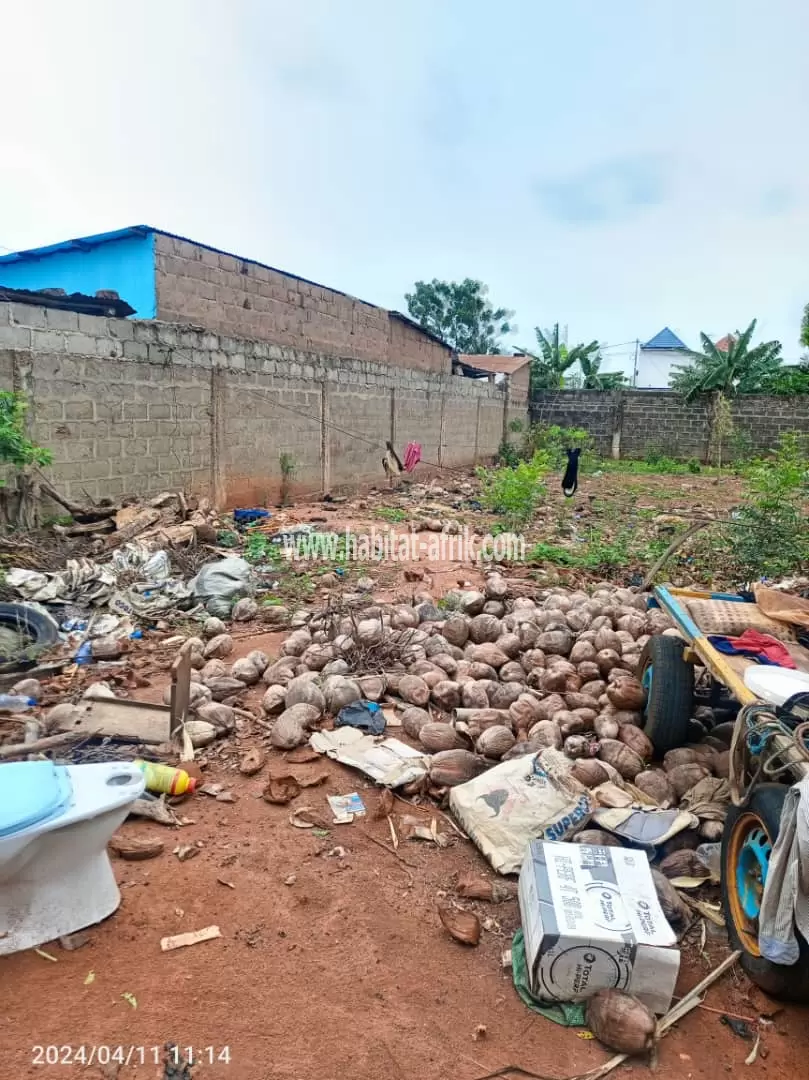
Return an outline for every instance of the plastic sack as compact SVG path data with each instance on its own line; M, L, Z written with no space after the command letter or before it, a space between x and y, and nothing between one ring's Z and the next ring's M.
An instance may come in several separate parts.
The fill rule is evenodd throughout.
M497 872L506 874L519 872L530 840L538 838L562 842L584 825L591 815L592 807L588 791L556 759L565 757L552 749L533 755L526 755L500 764L465 783L452 788L449 797L450 809L468 835Z
M221 618L228 617L236 599L242 596L250 595L253 591L253 570L244 559L237 557L227 557L216 562L205 564L188 585L196 602L203 604L210 615Z

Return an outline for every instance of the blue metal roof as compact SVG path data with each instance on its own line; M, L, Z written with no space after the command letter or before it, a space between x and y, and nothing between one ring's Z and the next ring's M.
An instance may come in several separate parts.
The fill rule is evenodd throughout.
M134 237L143 237L152 234L157 234L193 244L204 249L237 259L242 262L253 264L319 288L325 288L336 294L375 307L379 306L368 301L364 301L340 290L259 261L235 254L166 230L158 229L148 225L134 225L117 230L69 240L56 244L15 252L0 256L0 264L27 262L35 262L46 256L58 253L77 251L86 251L108 242Z
M641 349L666 350L677 350L675 349L687 350L687 346L666 326L660 332L647 342L641 345Z
M72 239L55 244L11 253L0 256L0 264L15 263L26 261L34 261L46 256L60 252L75 251L86 251L105 243L130 237L142 237L157 231L146 225L138 225L85 237Z

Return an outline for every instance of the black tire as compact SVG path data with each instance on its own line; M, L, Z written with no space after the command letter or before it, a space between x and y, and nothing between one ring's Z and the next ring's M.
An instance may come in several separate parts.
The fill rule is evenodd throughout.
M644 730L654 746L657 757L662 757L667 751L686 745L689 735L689 723L693 714L694 680L693 666L683 659L684 642L679 637L658 635L650 638L642 652L638 669L638 678L643 682L650 665L652 670L644 716Z
M731 949L742 951L741 966L752 981L773 998L799 1002L809 1002L809 944L798 934L800 954L796 965L786 966L773 963L757 953L752 924L739 924L739 904L733 902L732 895L736 893L736 874L739 846L743 835L747 834L753 818L757 819L772 845L777 838L782 810L789 785L769 783L758 785L742 807L730 806L723 834L721 856L722 882L722 901Z
M28 605L12 603L0 603L0 625L9 627L17 632L26 636L34 653L39 652L58 643L59 639L58 625L53 617L46 613ZM36 660L32 658L12 660L0 656L0 673L11 673L35 666Z

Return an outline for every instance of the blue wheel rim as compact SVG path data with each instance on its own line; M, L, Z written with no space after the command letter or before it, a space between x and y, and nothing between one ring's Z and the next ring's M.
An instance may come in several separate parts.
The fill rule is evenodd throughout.
M643 672L641 681L642 689L644 690L646 699L643 710L643 715L645 719L648 712L648 703L650 698L653 676L653 665L649 664Z
M746 838L736 868L736 888L740 903L745 916L752 921L759 917L763 892L766 881L772 845L763 829L753 829Z

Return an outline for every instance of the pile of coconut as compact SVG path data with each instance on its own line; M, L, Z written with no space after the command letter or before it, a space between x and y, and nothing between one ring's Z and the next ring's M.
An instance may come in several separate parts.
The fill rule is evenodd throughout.
M401 732L430 757L429 783L423 792L440 799L449 787L466 781L500 761L549 749L563 754L574 779L595 793L600 805L618 804L615 789L637 801L659 806L693 808L692 790L708 777L727 778L731 725L693 725L701 741L668 753L659 767L651 767L654 748L641 727L645 693L636 675L644 645L652 634L676 633L664 611L647 609L647 596L604 582L589 592L554 588L539 594L540 599L512 595L508 582L497 573L489 575L483 591L459 589L449 592L438 605L430 594L418 591L408 603L385 605L371 603L342 616L333 612L315 613L289 635L274 663L258 649L227 666L234 643L222 621L208 618L199 637L185 641L194 667L191 704L198 717L226 730L234 725L233 707L247 688L261 684L271 746L286 751L307 742L311 731L327 725L346 706L361 700L393 702L400 710ZM721 834L724 809L704 786L699 790L700 828L691 840L716 839ZM384 662L384 670L358 671L356 665ZM710 710L701 708L702 720L710 723Z

